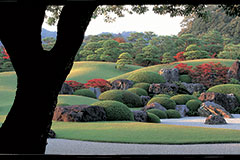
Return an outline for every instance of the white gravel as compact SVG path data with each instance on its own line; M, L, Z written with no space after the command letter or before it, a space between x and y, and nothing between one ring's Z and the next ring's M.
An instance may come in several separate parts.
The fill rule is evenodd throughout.
M48 139L48 144L46 150L46 154L69 155L154 155L165 154L167 155L172 154L176 155L187 154L192 154L190 155L198 154L223 155L240 154L240 143L218 144L206 144L184 145L168 145L146 144L132 144L110 143L106 143L92 142L72 140L58 139ZM233 114L234 118L226 119L228 124L222 125L208 125L204 124L206 117L186 117L178 119L161 119L161 123L164 124L180 125L191 126L208 127L213 128L218 128L235 129L240 130L240 114Z

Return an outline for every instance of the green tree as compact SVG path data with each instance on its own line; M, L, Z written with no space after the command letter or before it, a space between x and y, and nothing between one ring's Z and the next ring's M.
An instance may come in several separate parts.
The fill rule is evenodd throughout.
M119 43L113 40L106 40L103 44L103 50L102 50L103 52L100 57L101 60L104 61L112 62L116 62L117 59L120 53L119 44Z
M183 55L186 57L187 60L200 59L205 58L209 58L208 54L209 53L203 50L198 46L196 44L193 44L189 45L186 49L186 53L185 51Z
M233 44L227 44L224 48L224 50L218 54L219 59L220 58L227 59L240 59L240 44L235 45Z
M169 52L167 52L163 54L163 57L161 62L164 63L168 63L173 62L176 60L172 57L175 55L173 55Z
M120 70L125 69L127 69L126 64L132 64L132 56L128 53L125 52L125 53L120 54L116 63L116 68Z
M43 39L42 38L43 44L42 43L43 49L48 51L52 49L56 41L57 40L53 37L47 37Z
M152 45L149 45L145 47L141 50L143 51L142 56L142 62L144 66L148 66L152 64L160 63L160 56L161 56L159 51L157 47Z

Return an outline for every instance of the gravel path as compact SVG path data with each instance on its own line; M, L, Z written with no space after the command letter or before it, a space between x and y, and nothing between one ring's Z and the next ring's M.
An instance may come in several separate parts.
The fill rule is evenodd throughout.
M240 154L240 143L218 144L205 144L183 145L167 145L145 144L132 144L110 143L106 143L92 142L71 140L57 139L48 139L48 143L46 151L46 154L72 155L152 155L165 154L167 155L172 154L176 155L187 154L210 154L223 155ZM240 130L240 114L233 114L234 118L226 119L228 124L224 125L205 125L204 122L206 118L204 117L186 117L179 119L162 119L161 122L163 124L184 125L189 126L194 126L205 127L218 128L235 129Z

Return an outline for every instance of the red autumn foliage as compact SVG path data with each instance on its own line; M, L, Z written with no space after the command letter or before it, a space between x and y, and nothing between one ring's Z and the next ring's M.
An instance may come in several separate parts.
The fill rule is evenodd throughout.
M73 80L68 80L70 81L65 81L65 83L66 83L73 88L74 91L76 91L76 90L85 88L83 83L78 82Z
M176 54L177 55L173 57L178 61L184 61L185 60L185 56L184 55L183 56L184 52L180 52Z
M111 85L110 82L106 81L108 80L100 79L91 79L93 80L88 80L86 84L85 82L84 86L87 88L94 87L96 88L97 87L101 89L101 92L103 92L111 89Z
M192 71L192 66L188 66L187 64L181 63L177 65L173 68L177 68L179 70L179 74L190 74Z
M114 40L118 42L119 43L126 43L125 39L121 37L117 37L112 40Z

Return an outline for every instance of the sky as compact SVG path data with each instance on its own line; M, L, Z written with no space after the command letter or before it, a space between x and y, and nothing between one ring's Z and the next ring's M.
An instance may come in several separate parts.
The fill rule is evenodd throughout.
M95 35L99 34L103 32L118 33L120 33L124 31L133 31L140 32L151 31L158 35L177 35L180 30L181 30L180 23L183 19L184 18L179 16L177 17L171 17L168 15L158 15L153 13L153 11L149 11L141 15L135 14L129 15L131 14L125 14L125 17L121 17L116 19L116 21L112 23L108 23L104 22L104 17L99 15L96 19L92 19L86 31L85 35ZM51 31L56 31L56 26L49 26L45 23L44 22L43 27L44 28Z

